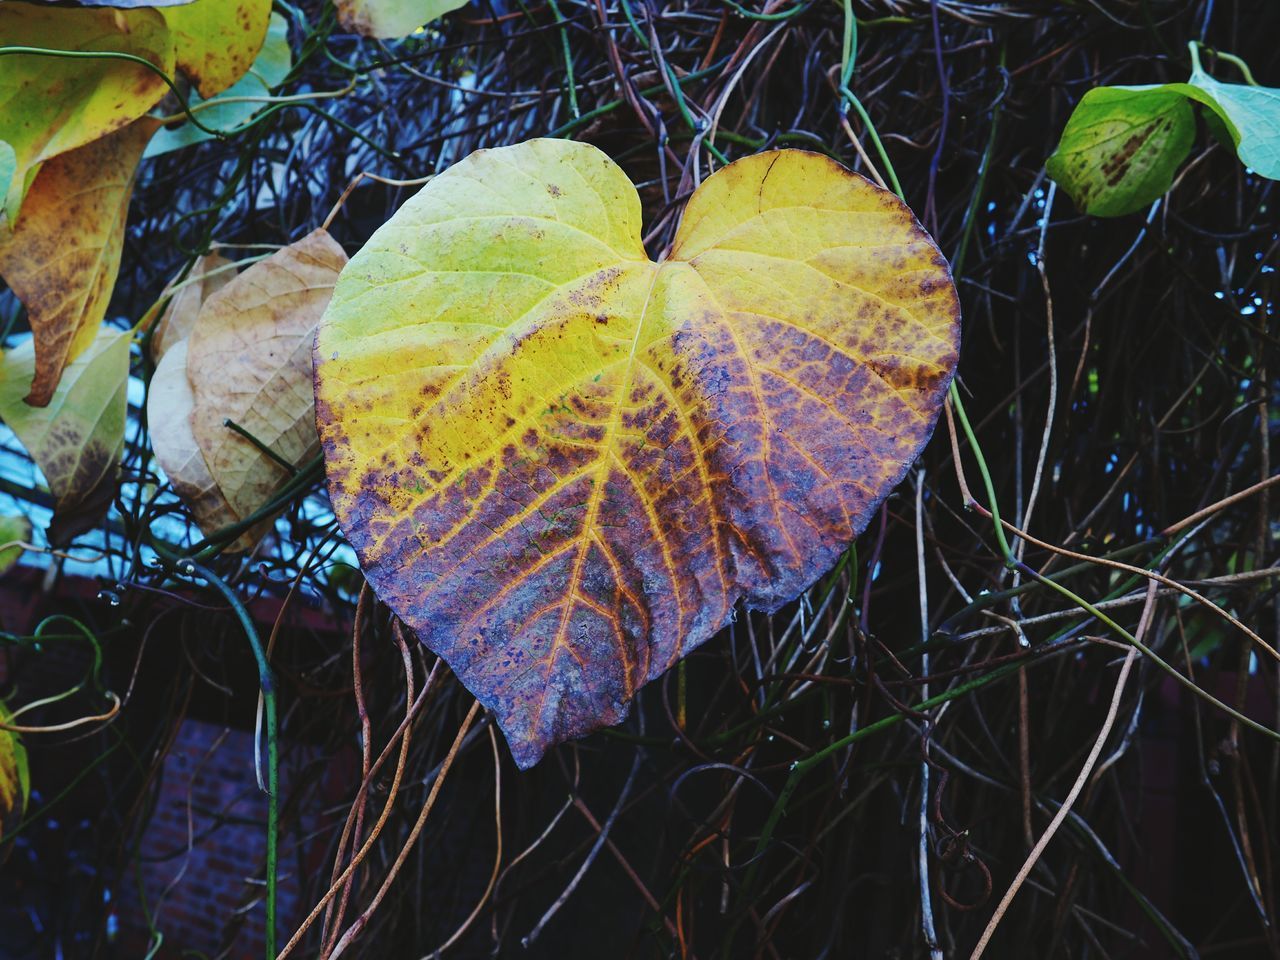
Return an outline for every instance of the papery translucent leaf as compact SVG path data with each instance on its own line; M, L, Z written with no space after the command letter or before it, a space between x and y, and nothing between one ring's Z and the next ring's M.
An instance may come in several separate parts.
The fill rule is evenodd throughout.
M298 467L319 453L312 384L312 348L316 328L347 258L341 247L323 230L317 230L245 270L206 301L188 340L186 370L192 395L190 428L208 469L231 510L241 520L264 506L274 491L291 476L284 464ZM226 425L229 420L251 435L256 443Z

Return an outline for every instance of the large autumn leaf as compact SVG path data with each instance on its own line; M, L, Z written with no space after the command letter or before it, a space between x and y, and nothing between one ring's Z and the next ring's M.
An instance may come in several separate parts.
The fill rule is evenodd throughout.
M106 311L120 263L128 206L139 159L157 125L152 118L142 118L126 127L44 163L32 185L15 230L0 236L0 275L26 306L35 342L36 372L27 401L36 407L48 405L66 365L92 344Z
M5 351L0 361L0 417L13 431L44 474L55 500L54 517L47 535L53 545L60 546L98 521L106 512L114 493L120 457L123 450L131 333L101 326L94 341L66 370L47 407L33 407L24 402L37 366L31 340Z
M321 228L246 269L205 301L187 343L186 371L191 391L190 429L208 470L233 513L242 520L260 508L290 474L283 464L299 466L319 453L312 384L312 350L316 328L332 294L335 283L347 260L344 250ZM227 425L228 419L257 440L257 444Z
M690 198L669 256L654 264L642 248L639 196L620 169L599 150L571 141L540 140L472 155L433 180L372 237L343 273L316 338L317 413L335 511L379 596L445 660L502 725L519 766L532 766L548 746L622 719L634 692L726 625L737 604L772 612L829 568L900 479L931 433L957 358L958 302L945 260L902 202L824 156L779 150L739 160L711 176Z
M163 15L174 36L178 66L193 82L202 98L207 99L229 88L247 72L263 46L271 13L271 0L195 0L188 4L165 8Z
M15 152L15 169L5 198L0 198L0 218L14 225L25 193L40 163L82 146L127 125L150 109L168 89L162 77L142 64L118 58L66 58L19 54L0 56L0 141L6 142ZM170 77L174 71L174 42L162 15L154 10L73 9L11 2L0 3L0 45L64 50L125 53L149 61Z

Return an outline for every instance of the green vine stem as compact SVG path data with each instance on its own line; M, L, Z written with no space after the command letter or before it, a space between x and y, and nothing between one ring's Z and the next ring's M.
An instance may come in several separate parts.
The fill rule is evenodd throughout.
M221 594L235 614L250 644L257 664L264 709L268 756L266 793L268 801L266 865L266 912L265 955L268 960L273 960L276 954L278 823L279 810L277 712L274 678L257 630L247 610L233 589L220 577L207 568L188 559L178 563L179 572L200 577ZM255 754L257 738L255 733Z

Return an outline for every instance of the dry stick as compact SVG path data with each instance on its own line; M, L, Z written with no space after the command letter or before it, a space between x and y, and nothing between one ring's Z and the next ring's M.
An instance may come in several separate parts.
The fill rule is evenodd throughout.
M433 688L433 679L441 661L437 661L412 706L372 767L369 780L362 782L359 789L368 790L372 777L376 775L391 749L399 741L401 746L396 769L383 810L361 847L318 903L312 909L276 959L283 960L297 945L308 930L368 854L390 815L393 803L398 793L406 761L410 739L411 723L427 700L428 695Z
M1274 659L1280 662L1280 653L1240 620L1199 593L1168 577L1149 569L1102 557L1095 557L1044 542L1002 519L1001 524L1016 536L1028 541L1041 548L1074 559L1122 570L1162 584L1194 600L1241 631L1270 655Z
M1201 510L1166 528L1162 532L1163 536L1169 537L1194 524L1218 511L1236 503L1268 488L1280 482L1279 473L1208 506Z
M674 938L679 937L679 931L675 923L663 913L661 905L649 890L629 862L614 843L612 839L606 839L606 845L648 906L657 914L661 916L668 933ZM566 802L566 810L570 806L574 806L598 834L602 832L603 827L575 792Z
M1019 621L1012 620L989 611L981 611L985 616L1001 621L1002 626L977 628L957 635L952 639L956 643L966 643L982 637L993 636L1008 631L1019 633L1031 626L1068 618L1091 616L1087 611L1076 608L1069 608L1025 618ZM1227 586L1280 576L1280 567L1270 567L1265 569L1221 576L1204 580L1189 581L1203 587ZM1107 610L1127 606L1144 601L1144 595L1136 593L1097 602L1094 606L1099 610ZM1179 592L1168 588L1162 588L1156 593L1161 598L1174 595Z
M0 730L24 734L34 734L60 732L78 727L86 724L99 722L106 723L113 719L119 712L121 708L121 701L113 692L107 691L105 695L112 700L112 707L104 714L82 717L62 723L45 726L26 726L0 721ZM38 701L27 705L13 713L15 717L21 713L38 706L42 705L43 701Z
M367 171L361 171L348 184L322 224L320 229L327 231L331 223L343 206L354 188L364 179L370 179L386 185L400 187L422 185L433 179L433 175L407 180L399 180L383 177Z
M637 752L630 772L617 801L587 856L572 879L556 900L543 915L530 933L522 939L522 946L527 948L533 944L544 928L574 892L604 845L615 822L624 807L626 798L629 794L640 766L641 753Z
M930 795L930 763L928 755L928 723L925 724L921 742L925 755L921 764L921 782L918 827L919 840L917 853L922 932L931 960L943 960L943 953L938 943L932 907L929 877L929 847L928 814ZM920 469L916 476L915 511L915 529L921 641L927 644L929 637L928 597L924 547L922 495L925 481L925 471ZM921 674L927 678L930 673L930 659L927 650L921 656ZM927 681L921 685L921 700L929 700L929 685Z
M1123 691L1132 665L1136 658L1137 648L1131 647L1125 657L1104 723L1076 780L1048 826L1028 856L1001 900L969 959L979 960L1013 899L1068 813L1088 779L1115 721ZM1156 587L1153 581L1148 588L1147 602L1136 635L1141 640L1150 621Z
M361 606L368 590L370 598L373 594L366 581L357 605L356 625L353 631L353 679L358 707L362 720L362 733L364 740L362 755L363 775L357 801L349 811L335 859L331 884L336 883L336 876L341 865L342 853L350 834L353 851L359 845L368 793L368 786L376 769L368 763L371 750L371 732L363 697L363 680L358 661L358 640L361 618ZM340 933L354 882L354 871L345 879L341 897L332 916L328 910L322 927L322 946L321 957L327 957ZM413 664L410 650L396 621L392 631L401 653L405 673L406 695L405 739L406 744L410 735L407 726L415 701ZM354 833L352 819L351 812L355 812ZM432 677L428 676L426 683L430 685ZM396 740L393 735L388 745Z
M367 580L361 586L353 619L352 640L353 695L355 700L361 733L362 785L370 778L372 742L371 723L363 693L363 678L360 660L360 636L372 590ZM360 789L349 811L339 842L331 875L331 885L336 883L348 839L352 839L353 853L360 843L368 794L366 790ZM325 956L332 945L329 939L336 937L343 921L354 874L347 881L337 905L337 920L332 920L335 905L331 903L326 909L321 928L321 957ZM406 661L406 681L411 689L412 665ZM409 691L406 702L407 706L412 704L413 694ZM354 811L354 832L352 815Z
M434 960L439 957L465 934L475 920L493 892L498 877L502 859L503 837L501 818L501 761L494 728L490 726L487 731L490 738L494 761L495 783L494 793L495 799L495 823L496 851L494 864L488 884L481 898L467 918L446 942L422 958L422 960Z
M433 782L428 796L410 833L377 893L365 909L351 924L338 942L328 960L336 960L363 930L397 876L423 828L447 775L466 736L479 710L480 704L474 700Z

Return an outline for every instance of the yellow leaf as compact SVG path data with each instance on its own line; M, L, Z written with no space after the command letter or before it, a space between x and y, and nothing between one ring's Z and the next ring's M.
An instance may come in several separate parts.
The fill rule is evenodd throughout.
M179 285L157 323L151 339L152 358L159 363L168 350L188 337L205 300L235 277L235 264L218 254L212 253L200 257Z
M0 576L8 571L20 560L22 549L17 543L30 541L32 530L31 522L26 516L19 514L0 516ZM2 546L5 544L16 544L12 546Z
M74 59L24 54L0 56L0 138L14 149L16 169L0 209L12 227L38 165L126 126L149 110L169 89L162 78L142 64L114 58ZM174 43L162 15L154 10L67 9L21 3L0 3L0 37L4 45L63 50L126 53L152 62L167 76L174 73Z
M37 365L31 340L6 351L0 361L0 418L11 428L43 473L55 500L55 515L47 537L56 546L68 542L75 534L93 525L106 511L113 497L120 456L123 449L131 333L101 326L95 340L66 370L47 407L32 407L23 401Z
M234 514L243 519L263 506L289 474L281 463L225 424L230 419L283 461L297 467L318 453L312 385L312 347L316 326L331 296L334 284L347 259L340 246L323 230L318 230L245 270L206 302L188 341L187 374L194 402L190 420L193 434L209 470Z
M957 359L959 307L947 264L903 203L824 156L780 150L739 160L710 177L690 198L670 256L654 264L641 246L640 199L622 171L602 152L577 142L539 140L472 155L433 180L380 229L343 272L316 340L317 413L335 513L378 594L496 715L519 766L532 766L548 746L622 719L636 690L726 625L738 604L771 612L800 593L831 566L898 482L931 434Z
M467 0L334 0L339 24L346 31L380 39L395 39L409 36L422 26L466 5Z
M17 733L0 728L0 843L10 836L22 819L30 796L30 784L26 751ZM4 703L0 700L0 722L9 723L13 717ZM11 845L0 846L0 864L6 859Z
M37 406L48 405L66 364L77 357L94 339L105 314L119 267L129 200L139 159L157 124L146 118L45 163L34 181L15 230L0 240L0 274L27 308L35 342L36 373L27 402Z
M230 87L248 71L263 45L271 12L271 0L195 0L191 3L164 8L163 15L174 35L178 67L193 81L202 98L206 99Z

